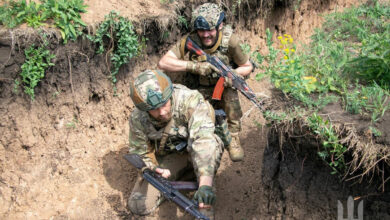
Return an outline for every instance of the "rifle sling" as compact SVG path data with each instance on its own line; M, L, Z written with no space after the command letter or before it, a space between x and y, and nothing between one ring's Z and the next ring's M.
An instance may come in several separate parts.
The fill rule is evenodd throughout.
M162 155L164 154L164 149L169 133L170 130L174 121L172 116L172 118L168 123L164 129L162 133L162 135L159 146L158 151L159 154Z

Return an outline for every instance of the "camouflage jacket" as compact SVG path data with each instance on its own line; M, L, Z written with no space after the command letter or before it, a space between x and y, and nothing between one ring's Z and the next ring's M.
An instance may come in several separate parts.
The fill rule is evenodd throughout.
M168 138L166 144L169 152L169 145L175 145L182 141L187 141L187 150L190 154L196 174L199 176L214 176L219 163L222 149L220 139L214 133L214 110L198 91L189 89L183 85L174 84L174 91L172 95L172 122L168 131ZM135 109L132 113L130 119L130 130L129 135L130 153L135 153L141 155L144 161L149 168L153 169L158 166L155 156L155 152L159 145L163 131L168 130L146 112Z

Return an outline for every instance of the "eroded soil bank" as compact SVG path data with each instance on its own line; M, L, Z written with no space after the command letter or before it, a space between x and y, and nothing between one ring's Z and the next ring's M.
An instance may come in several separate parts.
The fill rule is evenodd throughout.
M181 36L179 27L176 23L177 13L188 16L191 8L190 3L197 5L202 1L187 1L183 4L166 5L156 1L103 1L88 0L91 13L82 18L90 23L102 21L105 10L115 9L137 21L137 32L149 38L146 52L143 58L134 59L119 71L116 96L110 83L105 54L96 56L94 46L85 39L63 45L60 41L58 33L48 30L51 51L56 54L55 65L47 71L46 76L36 89L36 100L32 102L23 92L13 93L14 81L24 60L23 50L41 39L37 33L28 29L0 29L0 135L0 218L7 219L191 219L171 203L165 202L154 215L147 217L134 217L126 208L127 199L133 186L137 172L122 157L127 152L128 136L128 119L133 106L129 97L128 85L131 75L147 68L155 68L160 56ZM318 160L309 141L289 146L287 142L280 148L278 140L280 135L264 126L259 128L254 122L266 125L259 110L253 108L250 102L241 97L243 111L247 114L242 118L243 128L240 137L246 154L244 162L232 163L225 151L216 182L218 190L217 194L216 219L336 219L337 200L346 201L348 196L365 196L365 216L369 219L385 219L390 217L388 196L372 194L378 192L364 182L351 186L330 175L330 170ZM298 9L293 1L249 1L241 6L239 16L235 17L236 29L251 46L263 48L266 27L277 34L290 33L296 41L308 42L313 29L322 23L321 15L356 4L359 0L301 0ZM256 81L253 74L248 82L261 97L273 99L272 86L266 81ZM161 37L167 29L170 33L168 38ZM260 14L264 12L267 7L267 15L264 19Z

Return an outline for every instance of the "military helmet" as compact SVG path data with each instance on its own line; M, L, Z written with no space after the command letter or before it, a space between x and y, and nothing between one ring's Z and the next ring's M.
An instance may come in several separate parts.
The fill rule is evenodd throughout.
M130 95L133 102L137 108L143 111L148 111L156 109L162 106L171 98L173 90L173 86L171 81L168 76L159 70L146 70L138 75L130 84Z
M212 30L217 27L221 24L225 17L225 13L223 11L217 4L211 3L205 3L195 9L192 14L191 22L191 26L192 26L194 30Z

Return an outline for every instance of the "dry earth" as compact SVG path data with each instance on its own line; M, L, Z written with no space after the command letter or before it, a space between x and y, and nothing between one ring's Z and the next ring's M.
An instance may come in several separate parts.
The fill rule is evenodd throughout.
M178 13L188 16L192 7L201 2L192 0L178 3L164 4L157 0L112 0L106 1L86 0L88 13L83 15L83 20L89 24L99 23L109 11L115 10L135 21L137 32L149 38L147 53L123 68L118 77L118 95L114 96L103 55L95 55L93 47L84 40L63 45L59 43L56 35L52 35L51 48L56 54L55 66L49 69L45 79L38 87L36 100L32 102L22 93L12 93L13 83L24 60L23 48L40 38L28 29L9 30L0 27L0 59L1 63L0 84L0 219L186 219L192 219L170 203L166 202L150 217L134 217L126 208L127 199L133 186L137 172L122 157L127 152L129 115L133 107L128 93L129 76L146 68L156 68L157 61L180 36L180 31L175 24ZM337 200L346 200L348 195L360 195L359 187L351 188L329 175L327 167L319 166L315 159L306 159L307 155L295 160L296 155L287 153L282 159L276 147L278 143L269 142L267 126L259 127L255 122L266 125L259 110L253 108L250 102L241 97L243 110L247 113L243 119L243 131L239 134L246 154L244 162L232 163L225 152L216 180L217 190L216 219L335 219ZM294 10L292 5L277 1L264 19L253 11L262 12L261 8L251 11L252 15L247 15L245 3L235 21L236 29L252 47L258 46L263 50L266 28L270 28L276 35L288 33L298 42L308 42L313 29L320 26L323 20L321 14L335 11L357 4L359 0L302 0L299 8ZM253 74L248 84L263 98L272 98L272 89L267 81L256 81ZM371 219L390 218L389 203L373 201L367 213L381 213ZM160 37L163 30L169 30L171 34L167 40Z

